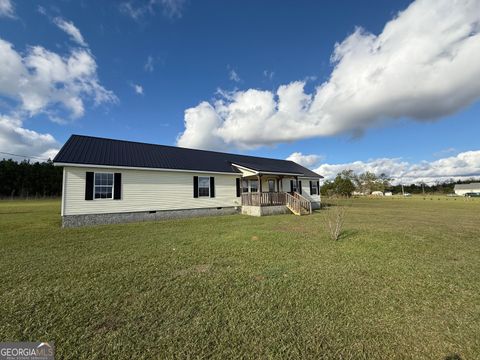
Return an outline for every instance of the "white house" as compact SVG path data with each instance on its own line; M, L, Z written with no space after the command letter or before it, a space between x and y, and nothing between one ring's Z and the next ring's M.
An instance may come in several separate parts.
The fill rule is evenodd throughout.
M321 176L292 161L249 156L109 139L76 135L72 135L54 159L54 165L63 167L63 186L61 210L62 224L66 227L93 224L102 224L157 219L240 213L257 216L281 213L307 214L320 206L319 180Z
M454 187L454 191L456 195L465 196L465 194L470 193L480 193L480 183L476 182L478 183L460 184L456 184Z

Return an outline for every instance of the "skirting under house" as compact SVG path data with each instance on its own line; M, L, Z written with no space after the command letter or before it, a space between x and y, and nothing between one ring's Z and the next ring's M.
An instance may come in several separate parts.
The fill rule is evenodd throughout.
M238 214L237 208L233 207L229 207L227 208L214 208L175 210L152 211L142 212L109 213L103 214L68 215L62 217L62 227L75 227L93 225L99 225L114 224L130 222L136 222L171 219L176 219L196 217L213 216Z

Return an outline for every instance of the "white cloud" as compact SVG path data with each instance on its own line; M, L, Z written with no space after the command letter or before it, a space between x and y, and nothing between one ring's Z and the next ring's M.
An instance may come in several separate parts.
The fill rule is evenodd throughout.
M147 60L144 66L144 70L148 72L153 72L154 70L154 58L152 56L148 56L147 59Z
M286 158L286 160L290 160L295 162L303 166L310 168L316 166L324 157L319 155L309 154L311 155L303 154L300 152L294 152Z
M240 82L241 80L237 72L233 69L232 68L229 72L229 79L235 82Z
M120 11L135 20L138 21L148 14L153 15L157 12L157 8L161 8L163 15L171 19L178 18L182 18L183 9L185 4L185 0L133 0L129 1L125 1L120 4Z
M44 159L53 158L59 150L59 145L52 135L48 134L42 134L22 127L22 120L4 115L0 115L0 151L27 156L35 156ZM0 154L0 158L13 158L19 160L23 160L23 158L18 158L3 154Z
M0 151L45 158L53 156L58 150L59 145L52 135L39 133L24 127L25 120L40 114L44 114L54 122L63 123L68 119L77 119L83 116L87 102L97 105L105 103L114 103L118 101L114 93L106 89L100 84L97 74L97 64L89 49L85 47L74 47L66 56L48 50L41 46L32 46L21 52L17 51L10 42L0 38L0 96L9 102L0 105Z
M0 0L0 17L4 17L15 18L14 6L13 5L11 1L12 0Z
M0 89L0 95L18 101L20 110L26 112L30 117L44 112L52 118L60 116L56 106L61 105L71 118L78 118L84 115L84 99L90 99L96 104L117 102L117 98L113 93L100 85L97 75L97 65L92 55L88 49L81 48L73 49L68 56L61 56L40 46L29 47L23 55L14 49L12 44L0 38Z
M54 24L56 25L62 30L70 36L73 41L82 46L86 47L88 46L78 28L70 21L66 21L65 19L58 17L57 17L53 19Z
M460 180L461 179L467 179L476 176L480 176L480 150L463 152L457 155L440 159L430 162L424 161L417 163L411 163L398 158L387 158L373 159L365 162L361 161L356 161L351 163L339 164L323 164L314 170L316 172L322 175L327 179L333 179L337 174L343 170L352 170L358 174L368 171L379 175L383 173L392 178L394 183L401 183L405 184L425 182L429 184L450 179Z
M144 94L144 90L142 86L138 84L131 84L132 88L134 89L135 93L139 95L143 95Z
M453 113L474 102L480 97L480 40L480 2L465 0L453 2L449 0L417 0L388 23L378 36L359 28L335 47L332 57L334 68L328 80L316 88L315 93L309 94L304 91L305 81L295 81L279 87L276 92L249 89L235 92L230 97L221 97L209 104L203 103L185 111L185 130L178 138L178 143L184 146L204 148L232 147L247 148L314 137L347 134L358 135L368 128L384 122L405 117L419 121L434 120ZM204 128L195 123L209 122L213 118L217 119L214 127ZM198 129L194 135L189 126ZM202 115L208 116L210 120L203 119Z

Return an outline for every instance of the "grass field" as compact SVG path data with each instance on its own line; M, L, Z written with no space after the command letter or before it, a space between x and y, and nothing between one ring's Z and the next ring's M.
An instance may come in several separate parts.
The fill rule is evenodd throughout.
M255 218L242 215L71 229L60 229L59 201L0 201L0 267L1 279L0 316L0 341L56 341L57 359L167 359L171 358L262 359L480 359L480 200L420 198L405 199L357 199L350 201L344 237L336 242L328 239L322 224L322 213L301 217L290 215Z

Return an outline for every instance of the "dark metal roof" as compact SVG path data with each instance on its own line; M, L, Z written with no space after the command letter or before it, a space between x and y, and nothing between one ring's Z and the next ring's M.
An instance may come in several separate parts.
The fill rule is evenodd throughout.
M261 172L267 173L271 172L302 175L308 177L322 177L314 172L292 161L225 153L168 146L79 135L72 135L62 148L54 159L54 163L60 163L113 166L147 168L156 168L180 170L209 171L215 172L236 173L240 172L231 164L237 164Z

